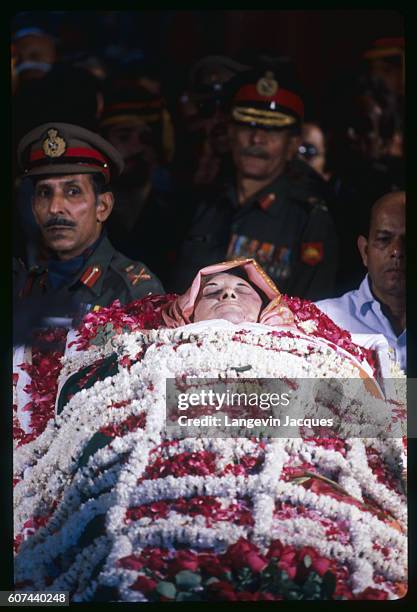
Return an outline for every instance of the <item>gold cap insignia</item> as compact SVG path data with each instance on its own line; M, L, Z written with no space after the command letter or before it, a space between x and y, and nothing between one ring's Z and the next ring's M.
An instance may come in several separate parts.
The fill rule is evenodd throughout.
M60 157L65 153L67 144L65 140L58 136L58 131L55 129L48 130L48 135L45 139L42 144L42 149L46 156L53 158Z
M271 97L277 93L278 89L278 82L275 80L273 71L266 71L265 76L259 79L256 85L256 90L260 95L265 96Z

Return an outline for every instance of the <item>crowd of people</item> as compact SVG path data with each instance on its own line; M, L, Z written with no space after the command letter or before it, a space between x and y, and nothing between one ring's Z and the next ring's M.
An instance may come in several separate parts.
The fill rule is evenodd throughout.
M212 55L196 60L190 71L187 86L176 99L155 64L138 51L112 61L92 55L60 59L58 41L49 32L34 25L13 32L12 55L16 200L13 230L16 343L43 318L69 316L99 306L106 306L118 298L123 304L151 293L184 293L201 268L237 258L255 258L282 293L314 301L338 324L355 333L381 333L387 338L395 360L406 369L405 272L405 188L403 147L404 47L402 39L375 40L364 55L362 69L353 86L341 96L337 122L328 122L305 106L306 94L297 77L297 68L289 58L254 54L243 63L240 58ZM226 299L233 299L233 288L226 288Z

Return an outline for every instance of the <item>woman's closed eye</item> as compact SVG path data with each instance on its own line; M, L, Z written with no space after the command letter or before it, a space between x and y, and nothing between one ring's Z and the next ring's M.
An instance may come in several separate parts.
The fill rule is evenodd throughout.
M217 295L221 294L222 290L221 289L217 289L213 290L213 289L206 292L203 291L202 297L204 298L217 296Z
M249 294L253 293L253 289L250 287L246 285L242 284L243 285L239 285L234 289L243 294Z
M249 286L244 283L239 283L232 288L227 288L222 286L220 287L213 284L207 285L205 289L204 289L202 293L202 297L214 297L223 293L228 290L234 293L238 293L248 295L252 293L253 289Z

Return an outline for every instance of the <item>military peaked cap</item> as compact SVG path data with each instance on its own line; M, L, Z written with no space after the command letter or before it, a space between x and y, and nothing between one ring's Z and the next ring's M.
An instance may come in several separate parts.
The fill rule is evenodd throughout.
M37 126L22 138L18 146L18 161L24 176L43 175L101 173L107 182L112 178L121 174L124 164L122 157L112 145L99 135L80 126L57 122L53 122Z
M304 103L293 82L273 67L267 67L263 69L250 70L239 74L231 83L231 111L232 119L238 124L257 126L268 129L277 129L300 124L304 116Z

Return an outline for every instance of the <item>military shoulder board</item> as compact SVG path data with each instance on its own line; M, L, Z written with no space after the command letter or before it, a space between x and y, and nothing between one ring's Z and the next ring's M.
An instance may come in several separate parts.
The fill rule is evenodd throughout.
M150 279L151 277L146 271L144 267L140 267L135 264L130 264L124 269L129 279L131 285L135 285L139 282Z

